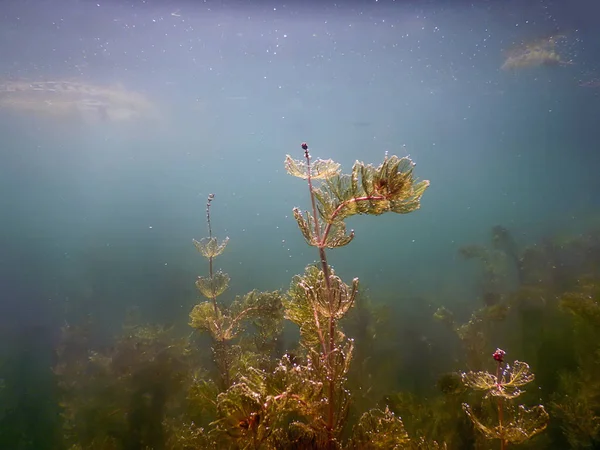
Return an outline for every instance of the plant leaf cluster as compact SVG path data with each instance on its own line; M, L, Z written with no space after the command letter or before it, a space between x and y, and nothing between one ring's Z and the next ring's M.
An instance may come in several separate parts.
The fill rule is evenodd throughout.
M464 410L475 426L487 439L493 439L502 440L508 443L515 444L521 444L546 429L550 417L542 405L537 405L529 409L523 405L516 406L511 405L503 410L507 420L501 425L497 424L493 425L483 422L474 412L470 405L464 404L463 406Z
M508 364L502 372L499 380L497 376L485 371L463 373L462 378L465 385L471 389L485 391L487 396L500 397L511 399L518 397L523 392L520 388L534 380L534 376L530 371L529 364L519 361L515 361L512 367Z
M379 215L388 212L406 214L412 212L420 207L420 199L429 185L429 180L417 181L414 176L414 163L408 158L400 158L394 155L385 158L383 163L377 167L357 161L353 166L351 174L341 174L338 170L339 165L329 161L317 160L312 167L326 167L318 172L323 182L318 188L313 188L311 193L317 202L318 218L308 212L303 213L298 209L294 209L294 216L303 235L308 244L322 248L333 248L347 245L353 238L353 233L347 234L344 219L357 214ZM289 174L307 179L307 164L293 159L288 155L286 159L286 168ZM317 228L324 231L322 236L315 232ZM320 225L315 227L315 221Z
M465 386L471 389L485 392L484 398L495 399L497 406L497 416L489 415L484 421L474 412L472 406L467 403L463 403L463 409L478 430L488 439L497 439L501 441L501 448L504 448L505 443L519 444L531 438L545 429L549 421L549 416L543 405L537 405L531 408L520 405L506 404L506 401L512 401L524 392L520 388L534 380L534 375L530 371L529 365L524 362L515 361L512 366L506 365L505 369L501 370L502 361L499 356L498 365L498 370L496 375L484 371L463 373L462 378Z
M98 449L155 447L163 444L174 431L163 423L163 414L173 417L179 416L178 406L185 401L185 392L188 381L192 359L186 340L173 337L171 330L163 327L127 324L115 344L105 351L90 351L87 344L88 328L64 327L58 354L58 361L53 370L57 378L61 396L62 417L65 443L73 448Z
M351 286L347 285L331 270L328 284L325 279L325 274L318 267L311 265L306 268L304 275L295 276L286 297L285 305L286 309L286 318L299 326L304 345L309 348L316 348L330 339L329 332L325 327L330 317L339 320L346 314L355 302L358 288L358 278L354 279ZM330 299L334 307L330 309ZM341 338L341 336L334 336L334 339Z
M576 337L577 346L576 350L577 366L573 371L566 370L561 373L559 379L559 390L553 395L552 410L561 421L561 428L571 448L575 449L594 448L600 444L600 283L596 284L587 276L581 278L581 286L575 291L565 293L560 297L559 307L570 316L571 320L570 324Z

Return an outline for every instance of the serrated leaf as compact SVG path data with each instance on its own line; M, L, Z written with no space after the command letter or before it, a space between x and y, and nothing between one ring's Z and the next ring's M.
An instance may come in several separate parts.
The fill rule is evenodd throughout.
M363 414L358 423L354 428L352 442L353 448L367 449L372 450L398 450L405 449L410 441L408 434L400 417L398 417L386 407L386 410L373 409Z
M381 166L375 167L357 161L353 166L351 175L335 175L326 179L319 188L314 190L315 197L318 201L318 207L320 214L325 222L330 223L358 214L380 215L386 212L393 212L403 214L409 213L419 208L421 197L429 185L429 181L416 181L413 175L413 169L414 163L408 158L399 158L395 155L385 159Z
M325 160L317 159L311 163L310 170L311 179L325 179L335 175L339 172L340 164L337 163L330 159ZM308 179L308 166L306 161L293 159L290 155L286 155L285 166L287 173L293 176L303 179Z
M499 379L494 375L485 371L463 373L462 378L465 385L473 389L487 391L486 395L511 399L516 397L523 393L520 387L534 380L534 374L530 372L529 366L526 362L515 361L512 367L508 364Z
M284 303L286 307L286 317L299 326L303 345L312 348L318 347L322 342L328 340L328 330L326 325L331 316L336 320L342 318L353 305L358 289L358 279L354 279L351 286L346 285L332 270L329 276L329 288L326 284L324 272L315 266L307 266L304 275L294 277Z
M222 254L226 247L230 237L226 237L220 244L215 236L210 238L204 238L199 241L193 239L193 243L196 248L201 254L207 258L214 258Z
M550 417L541 404L530 408L520 405L516 408L508 408L505 412L505 421L500 425L489 425L480 420L469 405L464 402L463 409L477 429L488 439L501 439L509 443L516 444L522 443L544 430L547 426Z
M213 336L218 337L220 336L220 331L223 327L224 320L224 316L219 308L215 308L215 305L211 302L202 302L202 303L195 305L190 314L190 320L191 318L190 326L196 329L210 332Z
M216 271L212 277L198 277L195 283L197 288L203 296L210 299L214 299L223 293L228 287L230 279L229 275L221 271Z
M312 246L318 246L319 241L314 231L314 220L311 214L307 212L304 215L299 208L294 208L293 213L296 220L303 236L308 244Z

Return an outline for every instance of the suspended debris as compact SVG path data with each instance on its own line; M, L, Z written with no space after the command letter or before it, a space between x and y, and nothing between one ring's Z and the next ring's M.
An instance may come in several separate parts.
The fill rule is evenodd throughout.
M577 84L581 87L594 88L600 88L600 78L591 78L593 79L586 80L582 80Z
M557 42L565 38L563 35L555 35L524 43L516 47L511 49L506 52L507 57L501 68L503 70L511 70L534 67L545 66L554 66L572 64L572 62L563 60L556 49Z
M120 85L97 85L74 81L8 81L0 84L0 109L13 110L28 113L33 113L62 118L80 118L86 121L96 121L118 122L129 121L151 117L156 114L156 108L147 97L138 92L128 90Z

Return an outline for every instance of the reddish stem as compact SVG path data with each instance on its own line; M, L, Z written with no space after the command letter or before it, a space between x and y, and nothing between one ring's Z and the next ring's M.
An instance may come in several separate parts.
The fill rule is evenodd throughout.
M501 447L500 445L501 450L505 450L506 446L506 442L503 436L504 433L503 428L503 400L501 396L497 396L497 404L499 424L499 429L500 439ZM498 385L498 389L502 389L502 387L500 379L502 360L498 360L497 363L496 378Z
M371 196L355 197L351 199L345 201L340 204L334 211L329 219L329 221L326 226L322 238L317 235L318 243L319 248L326 248L326 241L332 225L334 218L340 213L343 208L352 203L363 201L384 200L385 196L377 195L375 196ZM316 222L316 215L315 220Z
M329 380L328 387L328 415L327 419L328 445L331 448L335 448L334 432L335 422L335 385L337 378L335 363L335 327L336 325L334 315L335 307L331 289L330 272L325 251L327 239L331 229L333 221L342 210L350 204L361 201L383 200L386 198L380 195L356 197L343 202L336 208L329 218L322 235L318 218L317 212L316 202L313 190L311 171L310 156L307 144L301 144L305 152L305 157L307 164L307 179L311 201L314 224L314 231L317 242L322 269L324 274L326 290L329 303L329 341L323 349L326 353L322 356L327 360ZM318 321L316 325L320 332Z
M336 377L334 363L335 337L334 300L331 294L330 277L330 273L324 245L319 245L319 254L325 281L326 291L329 303L329 340L327 348L327 353L322 356L327 360L329 384L328 385L328 415L327 419L328 447L335 448L334 434L335 410L335 402L334 397ZM313 190L311 173L310 156L307 143L301 144L305 152L305 157L307 164L307 178L313 213L315 235L319 243L325 242L326 237L329 232L330 224L327 225L323 239L321 236L315 198ZM338 212L334 212L334 218Z

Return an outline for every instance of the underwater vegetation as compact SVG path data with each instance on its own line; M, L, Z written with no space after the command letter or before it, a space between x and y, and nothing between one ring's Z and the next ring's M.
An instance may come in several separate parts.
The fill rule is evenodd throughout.
M410 214L418 209L430 182L416 179L412 160L387 155L378 166L356 162L346 175L337 163L328 159L313 159L307 144L302 144L303 158L285 157L286 173L306 182L308 209L294 208L293 215L305 241L319 258L291 279L289 289L229 296L230 275L218 268L219 257L230 245L229 237L219 238L212 225L216 196L210 193L206 205L207 236L192 241L207 267L194 281L201 299L188 314L191 331L145 324L133 316L126 321L121 332L111 344L99 349L91 337L91 323L65 327L54 370L60 398L62 437L59 449L179 449L508 449L517 444L526 449L596 448L600 441L600 227L571 236L547 237L529 246L520 245L506 226L492 227L489 244L467 244L459 250L466 262L478 268L478 294L466 309L451 310L440 293L434 317L429 316L442 338L425 337L429 350L420 354L424 367L388 364L390 359L401 359L406 348L395 344L398 313L371 300L356 278L344 281L328 263L329 253L352 242L355 232L346 228L346 219L355 215ZM419 372L434 367L438 381L424 390L399 390L396 378L427 378L432 375ZM289 342L283 331L285 325L297 328L299 338ZM499 344L516 358L509 365ZM442 368L436 363L443 353L447 362ZM422 323L423 333L433 327Z
M208 275L197 277L196 288L207 300L196 305L190 313L190 326L211 339L212 367L192 370L195 351L193 338L186 342L174 339L162 328L129 326L109 354L86 356L85 338L68 339L77 329L65 329L65 341L59 350L60 362L55 369L64 393L62 405L66 440L70 448L311 448L319 449L358 448L426 448L427 441L420 437L412 441L404 429L402 420L387 408L376 408L364 413L355 424L350 439L344 437L352 396L346 384L355 342L342 331L340 322L357 301L358 278L346 284L327 263L327 251L351 243L355 233L346 231L345 219L358 214L379 215L389 212L406 214L417 210L429 182L415 180L413 162L409 158L388 157L377 167L356 162L350 174L341 174L340 165L331 160L312 160L307 144L302 144L304 159L285 158L287 173L307 181L311 209L304 212L297 208L293 212L299 228L308 245L316 247L320 263L307 266L303 275L295 275L287 292L250 292L227 305L218 298L228 289L229 275L214 268L215 260L227 247L228 237L221 241L214 237L211 222L211 206L215 195L209 195L206 207L208 236L193 244L208 261ZM300 332L299 348L293 352L277 353L284 318L297 325ZM138 355L130 355L131 348L139 349Z
M508 444L520 444L542 431L548 426L549 416L542 404L529 409L523 405L514 406L508 403L522 394L521 387L533 381L534 375L530 372L528 364L516 360L512 366L504 363L505 352L499 348L492 354L496 364L495 375L484 371L463 373L462 376L464 384L469 388L485 392L485 398L495 401L496 411L495 423L487 424L479 417L468 403L463 403L463 408L478 431L482 432L487 439L498 439L502 450L506 448Z
M491 246L471 245L459 250L463 256L481 261L481 300L484 304L472 312L465 322L457 320L454 313L441 306L436 313L436 318L446 324L457 337L468 367L477 373L486 366L486 359L481 352L493 342L503 341L518 354L520 359L525 359L536 366L538 390L535 395L525 395L534 402L544 401L553 420L548 423L548 432L544 438L532 439L531 448L596 448L599 444L600 418L598 358L600 354L600 336L598 332L598 300L600 292L600 228L594 226L573 236L546 237L536 244L519 248L506 227L493 227ZM546 415L539 410L532 417L540 420ZM501 285L496 282L500 279L505 279Z

